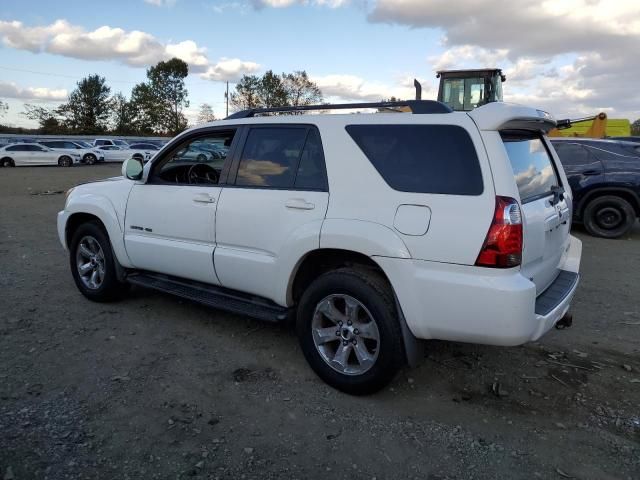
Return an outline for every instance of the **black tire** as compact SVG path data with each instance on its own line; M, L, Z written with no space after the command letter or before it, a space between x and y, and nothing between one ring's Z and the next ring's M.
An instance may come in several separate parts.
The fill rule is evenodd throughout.
M61 156L58 161L58 165L62 167L69 167L73 166L73 162L71 158L71 157L64 155L65 156Z
M196 158L196 161L200 163L203 163L207 161L207 159L206 155L202 154L198 154Z
M356 395L364 395L373 393L385 387L394 377L405 361L401 329L398 321L394 298L391 288L387 281L377 272L366 269L343 268L323 274L313 281L303 294L297 310L296 328L301 347L307 361L316 374L329 385L343 392ZM377 345L377 358L369 369L360 374L347 374L339 372L324 359L314 341L312 324L317 305L332 295L346 295L355 299L366 308L379 332L379 341ZM349 355L355 355L355 345ZM339 349L342 340L338 339L337 344Z
M6 157L1 160L0 161L0 167L14 167L15 165L14 161L10 158L8 157Z
M128 284L118 281L116 273L115 260L108 235L102 226L97 222L89 222L80 225L74 233L69 246L70 254L69 258L72 275L77 287L84 296L90 300L98 302L104 302L113 301L121 298L128 288ZM103 264L104 275L101 284L96 288L89 288L82 279L79 271L77 257L81 241L90 237L95 239L101 248L104 257Z
M94 154L88 153L90 154L86 154L83 159L86 164L89 165L93 165L97 162L97 158Z
M590 201L585 208L583 215L583 222L586 229L593 236L605 238L618 238L629 232L633 226L637 217L633 207L628 201L620 197L612 195L598 197Z

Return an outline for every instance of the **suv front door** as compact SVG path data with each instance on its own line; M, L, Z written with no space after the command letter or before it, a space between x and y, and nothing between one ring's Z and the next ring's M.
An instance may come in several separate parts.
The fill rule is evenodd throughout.
M324 157L320 135L316 127L303 125L266 125L249 127L242 133L242 151L233 162L228 183L223 189L218 206L216 221L216 237L215 266L218 277L223 286L268 298L280 304L286 303L286 282L298 259L308 251L318 248L321 228L326 212L329 198Z
M221 142L229 148L235 135L235 128L220 130L210 130L178 143L161 157L154 160L146 183L136 183L129 195L125 220L125 244L130 260L137 269L152 271L213 284L219 284L214 268L213 257L216 242L215 235L215 224L216 208L222 187L221 182L226 174L224 167L226 163L208 156L204 161L195 160L189 153L193 142Z

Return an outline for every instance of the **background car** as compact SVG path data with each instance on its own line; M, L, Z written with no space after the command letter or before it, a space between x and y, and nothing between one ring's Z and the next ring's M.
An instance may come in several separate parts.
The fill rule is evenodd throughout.
M161 150L159 149L161 148L154 144L150 143L134 143L129 145L129 149L134 150L143 150L154 151Z
M79 163L81 159L81 154L69 151L57 151L36 143L20 143L18 144L11 144L0 148L0 166L5 167L40 165L56 165L70 167L75 163Z
M574 209L574 219L583 223L586 229L591 235L607 238L618 238L630 231L640 213L640 145L632 142L575 138L553 138L552 143L563 165L573 193Z
M74 141L60 140L46 140L38 142L40 144L55 150L75 152L81 154L81 162L91 165L99 161L104 161L104 155L100 150L93 148L88 148Z
M109 145L114 146L118 146L124 148L128 148L129 146L128 142L124 141L125 140L113 139L95 139L92 146L96 147Z
M107 162L114 161L121 162L127 159L132 157L136 153L141 153L138 151L131 150L128 148L122 148L118 146L112 145L105 145L97 148L104 156L104 160Z

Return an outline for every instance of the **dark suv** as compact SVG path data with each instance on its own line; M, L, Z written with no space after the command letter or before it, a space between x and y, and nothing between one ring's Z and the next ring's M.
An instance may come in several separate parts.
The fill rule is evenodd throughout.
M633 226L640 213L640 144L625 141L576 138L556 138L551 141L563 165L574 196L574 220L581 221L591 235L607 238L618 238L628 232Z

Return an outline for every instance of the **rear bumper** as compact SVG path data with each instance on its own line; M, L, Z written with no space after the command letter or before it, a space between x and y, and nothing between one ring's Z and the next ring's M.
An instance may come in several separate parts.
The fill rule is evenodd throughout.
M502 270L415 260L380 257L375 258L388 276L393 286L409 328L417 338L446 340L508 346L519 345L539 338L556 324L568 310L578 285L578 274L581 252L581 241L572 237L559 268L571 273L575 280L557 298L554 304L549 297L545 310L536 310L536 287L530 280L522 275L519 269ZM555 282L539 298L554 288Z

